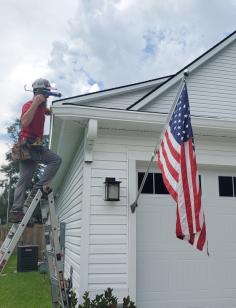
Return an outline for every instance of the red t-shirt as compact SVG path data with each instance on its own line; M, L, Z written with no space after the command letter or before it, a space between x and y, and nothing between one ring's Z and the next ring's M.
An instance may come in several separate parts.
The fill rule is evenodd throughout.
M20 136L21 141L23 139L31 138L35 139L38 138L42 138L43 136L44 127L45 117L46 108L44 107L39 106L36 111L32 121L31 122L28 127L21 127ZM32 104L32 100L23 105L21 117L22 117L25 112L29 109Z

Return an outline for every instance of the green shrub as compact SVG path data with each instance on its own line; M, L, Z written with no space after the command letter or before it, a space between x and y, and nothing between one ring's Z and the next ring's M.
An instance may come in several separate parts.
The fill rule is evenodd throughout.
M118 306L118 301L117 297L113 296L112 293L113 289L109 288L108 289L104 291L104 294L96 295L95 299L91 300L89 297L89 292L86 291L83 296L83 299L84 301L82 305L80 303L79 308L117 308ZM123 308L136 308L135 304L131 301L129 296L125 297L127 298L123 298Z

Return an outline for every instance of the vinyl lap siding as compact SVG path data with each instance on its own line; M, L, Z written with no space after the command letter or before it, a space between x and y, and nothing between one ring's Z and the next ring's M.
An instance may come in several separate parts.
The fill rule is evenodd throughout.
M79 288L80 274L80 254L81 232L82 203L83 181L83 164L84 162L83 145L81 145L76 157L66 177L59 197L57 201L58 209L59 221L66 223L65 246L65 277L70 277L70 267L73 266L73 286L77 289Z
M193 116L209 117L227 119L236 119L236 42L234 42L224 49L190 74L187 81L191 112ZM177 84L160 95L150 103L143 107L142 111L168 113L176 95L178 87Z
M91 195L89 241L89 246L88 285L91 295L97 294L108 287L114 288L115 294L120 297L127 295L128 291L128 227L127 204L127 152L125 146L117 140L114 140L114 136L102 136L100 131L94 150L94 160L92 164ZM114 177L121 181L120 201L104 201L104 181L106 177Z

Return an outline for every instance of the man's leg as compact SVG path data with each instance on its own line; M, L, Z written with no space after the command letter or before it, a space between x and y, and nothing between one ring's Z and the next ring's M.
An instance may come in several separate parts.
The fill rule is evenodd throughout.
M37 164L35 161L31 160L24 160L26 161L21 161L19 162L20 176L15 189L14 196L14 200L12 209L15 210L22 210L25 199L26 191L26 189L30 186L32 179L33 174L36 168Z
M26 160L24 161L20 161L19 164L20 172L20 176L15 189L13 206L10 212L9 218L9 222L16 223L18 223L22 220L24 216L23 207L25 200L26 189L28 188L31 183L32 177L37 165L38 164L34 161L30 160Z
M34 153L32 156L33 159L42 164L46 165L43 174L40 179L39 182L34 185L34 189L42 188L45 186L49 185L50 182L56 174L61 164L61 159L57 154L45 147L44 147L42 151L43 152L35 153L35 159L34 158Z

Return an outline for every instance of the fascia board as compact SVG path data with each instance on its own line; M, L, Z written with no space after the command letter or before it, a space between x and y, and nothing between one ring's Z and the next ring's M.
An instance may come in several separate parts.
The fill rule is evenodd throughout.
M236 39L236 33L234 33L234 34L220 44L209 51L206 54L185 67L173 77L171 78L162 85L155 91L154 91L138 103L131 108L129 109L132 110L139 110L156 98L165 91L182 79L183 77L184 70L187 69L190 77L191 73L212 57L215 55Z
M164 125L166 120L167 116L166 114L162 114L136 111L116 110L101 108L87 107L83 106L65 105L60 106L53 106L53 113L55 117L59 117L63 120L78 120L93 119L102 120L119 121L123 123L128 122L132 122L141 125L143 124ZM192 124L194 128L202 130L206 131L204 132L210 131L213 133L214 131L230 133L236 133L236 121L217 119L198 117L192 117Z

